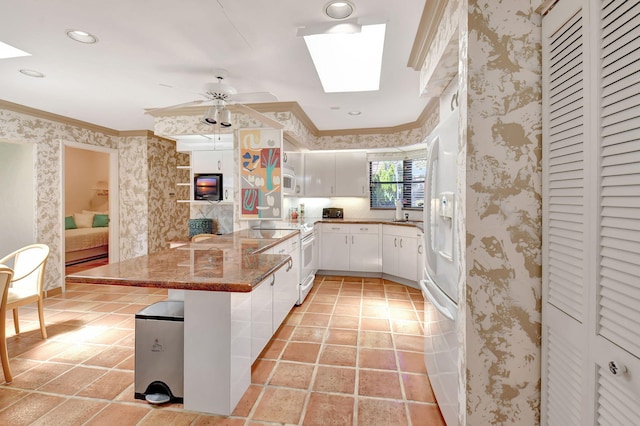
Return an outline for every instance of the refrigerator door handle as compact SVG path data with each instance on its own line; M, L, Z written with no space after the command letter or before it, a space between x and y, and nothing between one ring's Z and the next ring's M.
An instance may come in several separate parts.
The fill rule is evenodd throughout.
M436 213L433 211L436 206L433 199L433 189L435 188L437 176L437 168L439 145L439 136L433 140L433 142L429 148L427 159L427 169L431 177L426 184L425 192L426 210L426 215L424 223L425 239L425 263L428 274L432 276L436 276L436 251L434 246L433 236L436 224Z
M423 293L436 309L440 313L448 319L454 322L457 315L456 311L445 306L437 300L437 297L433 294L433 290L438 290L434 289L430 289L431 286L435 286L430 279L427 278L427 280L420 280L420 286Z

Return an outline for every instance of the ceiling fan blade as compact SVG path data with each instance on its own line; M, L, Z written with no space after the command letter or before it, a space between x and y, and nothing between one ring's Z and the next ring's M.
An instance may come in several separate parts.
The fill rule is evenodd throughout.
M244 93L238 93L232 96L231 95L231 99L236 102L245 104L250 103L259 103L278 102L278 98L270 92L246 92Z
M265 115L251 108L246 105L238 103L233 104L233 106L243 113L266 125L275 129L283 129L284 125L277 121L268 117Z
M158 108L153 108L145 109L145 113L150 114L186 107L194 106L199 105L205 102L208 102L209 100L204 99L202 100L197 100L179 104Z

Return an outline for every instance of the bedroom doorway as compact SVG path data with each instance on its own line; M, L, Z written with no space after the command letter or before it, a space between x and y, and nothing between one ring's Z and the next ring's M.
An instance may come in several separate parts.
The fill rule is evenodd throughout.
M63 271L70 265L74 271L103 264L119 261L119 242L118 191L111 188L118 188L118 163L117 150L70 142L65 142L62 147L62 214L64 218L62 244L64 256L62 256Z

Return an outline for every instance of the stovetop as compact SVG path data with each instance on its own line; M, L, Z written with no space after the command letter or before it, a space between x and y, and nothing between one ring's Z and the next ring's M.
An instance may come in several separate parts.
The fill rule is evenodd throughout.
M313 232L313 223L301 222L266 222L254 227L251 229L258 230L300 230L303 237Z

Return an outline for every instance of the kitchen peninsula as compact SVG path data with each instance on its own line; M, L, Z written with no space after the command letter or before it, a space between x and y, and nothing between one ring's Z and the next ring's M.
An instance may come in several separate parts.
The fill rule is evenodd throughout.
M184 299L184 409L229 416L250 384L252 353L261 350L262 335L256 335L257 330L264 334L264 324L255 324L257 311L264 315L265 307L272 308L271 296L281 298L275 292L292 292L288 287L293 286L293 296L297 294L297 282L286 275L292 265L289 255L266 254L262 252L298 235L298 231L278 231L267 234L252 230L243 230L231 234L216 236L198 243L186 242L178 247L73 274L66 277L67 283L82 283L162 288L169 289L169 299ZM281 323L269 323L269 337ZM293 298L287 305L287 313L295 302Z

